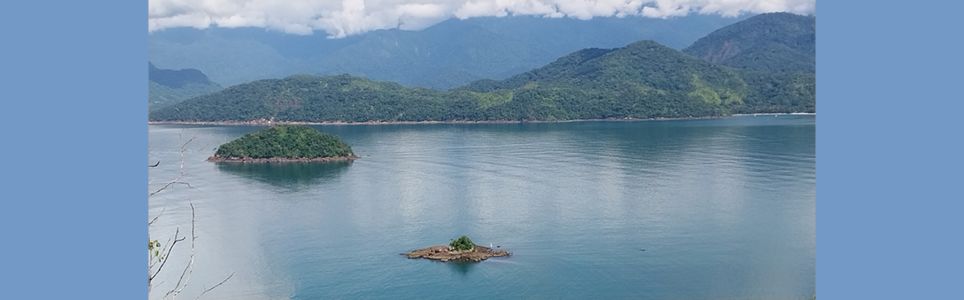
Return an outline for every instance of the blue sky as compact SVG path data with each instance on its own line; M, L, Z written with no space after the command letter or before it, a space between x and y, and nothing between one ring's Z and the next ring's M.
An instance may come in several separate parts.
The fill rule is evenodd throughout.
M491 16L530 15L554 18L564 17L582 19L605 16L667 18L695 13L734 16L746 13L776 12L780 11L812 15L815 11L815 0L289 0L285 1L265 0L149 0L149 30L154 31L178 27L206 28L211 26L224 27L259 27L288 33L305 35L320 32L332 38L339 38L378 29L399 28L405 30L418 30L450 18L466 18Z

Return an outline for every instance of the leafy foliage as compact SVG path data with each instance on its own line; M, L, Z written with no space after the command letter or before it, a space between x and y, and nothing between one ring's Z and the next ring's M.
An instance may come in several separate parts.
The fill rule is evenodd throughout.
M465 251L474 249L475 245L471 240L471 239L464 235L463 235L449 243L449 246L453 248L454 250L459 251Z
M220 146L214 154L219 157L230 158L309 158L354 156L350 147L335 136L319 132L311 127L282 125L272 127L248 134L240 138Z

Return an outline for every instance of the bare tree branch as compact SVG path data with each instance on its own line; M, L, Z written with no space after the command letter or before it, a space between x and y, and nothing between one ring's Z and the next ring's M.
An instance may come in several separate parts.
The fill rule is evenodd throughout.
M193 202L189 202L191 209L191 247L188 261L174 287L165 294L163 298L174 297L181 293L188 284L193 273L193 265L195 261L196 253L196 242L197 238L196 225L196 210ZM151 260L148 267L148 292L150 292L154 278L159 274L168 261L175 246L179 242L184 241L186 237L179 237L179 228L177 228L174 235L168 241L168 246L166 250L164 249L156 256L160 257L157 261ZM178 167L178 176L160 188L154 191L149 193L149 197L153 196L174 186L179 185L184 185L190 188L194 188L191 184L182 180L185 176L185 154L188 144L194 140L194 136L181 145L179 152L180 158L180 163ZM233 277L236 273L232 273L223 280L199 294L197 298L201 297L215 289L221 286ZM154 224L166 211L166 206L160 213L148 222L149 226ZM160 161L158 162L152 165L148 165L149 168L159 167ZM158 269L153 269L156 264Z
M222 285L234 276L235 272L234 274L233 272L223 280L217 284L203 291L196 299L199 299L207 293Z
M194 188L191 184L181 180L185 176L184 167L184 157L187 150L187 145L192 142L195 138L193 137L181 145L179 149L180 160L178 175L175 179L167 183L160 188L154 191L149 193L149 197L157 194L175 185L185 185L189 188ZM148 167L155 167L160 164L159 160L158 163L153 166Z
M166 212L166 207L164 207L160 213L149 221L148 226L152 225L158 218Z
M192 212L191 231L192 236L191 245L191 250L188 264L185 267L180 277L174 287L164 295L165 298L169 296L175 296L181 292L183 288L187 286L187 281L190 277L193 272L193 264L195 260L195 256L196 252L195 250L196 238L197 238L195 225L196 219L196 212L193 203L190 203L191 208Z
M152 165L148 165L149 168L153 168L159 166L160 162L161 161L157 161L156 163Z
M153 261L153 259L149 264L149 271L153 269L154 265L166 259L168 251L166 251L162 249L157 256L158 256L158 260L157 261ZM168 239L166 244L169 246L176 237L176 235L169 238ZM151 274L151 271L147 273ZM149 282L150 284L150 279Z
M148 279L149 282L154 279L166 264L167 260L168 262L169 255L164 255L163 261L161 263L158 268ZM177 242L183 241L185 238L181 237L183 238L178 239L177 237L179 233L179 228L177 228L175 233L173 242L171 242L169 247L166 253L170 253L171 250Z
M179 181L180 177L174 181L169 182L162 187L155 191L150 193L149 196L152 196L159 193L172 186L176 184L180 184L185 185L189 188L193 188L193 186L186 182Z

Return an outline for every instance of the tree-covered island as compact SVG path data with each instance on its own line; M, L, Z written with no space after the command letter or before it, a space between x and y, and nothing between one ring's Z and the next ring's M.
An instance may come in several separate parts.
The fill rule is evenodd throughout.
M349 161L359 158L353 153L352 148L335 136L326 134L307 126L281 125L271 127L245 135L240 138L219 146L215 154L208 159L209 161L220 162L261 163L268 162L318 162Z
M452 241L447 245L440 245L414 250L404 255L411 259L423 258L445 262L451 261L474 262L478 262L493 257L510 256L509 252L505 250L481 246L474 244L468 237L464 235Z

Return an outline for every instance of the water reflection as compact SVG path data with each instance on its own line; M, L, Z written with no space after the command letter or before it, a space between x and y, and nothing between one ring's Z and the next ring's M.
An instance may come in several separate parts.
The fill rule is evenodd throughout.
M449 269L458 274L464 276L465 276L479 263L467 262L447 262L446 265L448 265Z
M151 228L152 235L170 232L190 221L189 201L198 206L199 258L192 282L200 282L185 289L184 297L195 297L230 271L237 274L211 297L230 299L418 298L423 296L482 298L544 297L549 298L762 299L809 299L814 289L815 217L814 117L781 117L745 117L714 120L537 124L354 126L324 126L319 129L341 136L363 158L352 165L217 165L204 161L216 146L257 128L241 127L151 127L151 161L163 161L150 175L155 182L178 177L179 148L188 137L198 137L190 145L184 170L195 189L179 189L150 198L151 217L167 209L163 218ZM460 234L508 248L522 255L470 264L412 261L396 253ZM173 272L166 282L176 282L178 274Z
M336 178L347 171L352 162L332 162L328 163L260 163L252 164L218 163L217 166L218 170L223 172L269 184L277 187L288 188L299 190L313 185L327 182Z

